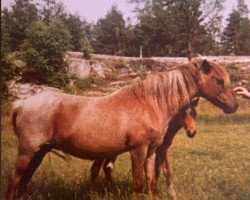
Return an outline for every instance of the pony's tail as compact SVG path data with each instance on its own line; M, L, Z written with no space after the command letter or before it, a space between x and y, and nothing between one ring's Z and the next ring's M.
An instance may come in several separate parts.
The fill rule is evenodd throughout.
M18 135L18 133L16 125L16 119L21 106L23 102L22 100L16 100L13 104L13 109L12 120L13 128L15 135Z

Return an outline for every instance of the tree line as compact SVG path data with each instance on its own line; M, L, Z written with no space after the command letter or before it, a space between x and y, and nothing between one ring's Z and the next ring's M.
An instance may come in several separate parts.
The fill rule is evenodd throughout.
M249 10L244 0L237 0L237 8L234 8L227 19L226 27L222 30L222 12L226 0L130 0L130 3L134 5L137 16L137 20L136 24L131 23L131 19L124 19L123 14L114 5L106 15L95 23L90 23L74 14L67 13L63 4L55 0L43 0L39 1L27 0L14 0L12 6L8 9L4 7L1 11L1 66L7 66L1 68L1 77L3 82L11 78L15 72L7 61L6 56L9 52L18 51L24 52L23 59L27 62L27 67L26 71L34 75L28 77L35 77L33 81L40 83L46 83L58 87L67 84L67 79L66 69L63 59L63 53L70 50L83 52L86 59L89 59L91 53L127 56L140 56L141 53L143 57L160 56L187 56L189 59L197 54L208 55L217 55L221 54L228 55L250 55L250 21L248 17Z
M212 55L225 54L246 55L250 53L249 37L250 21L248 17L249 11L247 6L244 0L237 0L238 3L237 8L233 9L228 18L226 26L222 31L222 17L221 12L224 7L225 1L207 0L130 0L130 3L135 5L135 9L138 19L136 24L131 24L130 19L125 20L122 13L114 5L105 17L101 18L94 24L89 23L76 15L68 14L65 10L64 5L53 0L43 0L36 3L31 0L15 0L10 10L4 8L1 15L2 31L2 43L4 51L13 51L22 49L24 41L29 40L28 29L34 28L34 24L39 21L45 25L50 25L51 22L56 21L70 34L68 50L90 52L115 55L135 56L139 56L141 46L144 56L186 56L190 57L195 54Z

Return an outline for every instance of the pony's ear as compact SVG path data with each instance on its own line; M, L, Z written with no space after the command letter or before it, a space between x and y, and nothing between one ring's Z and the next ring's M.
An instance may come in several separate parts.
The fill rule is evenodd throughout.
M205 58L205 60L199 59L195 59L193 63L195 67L202 71L203 73L207 74L211 72L211 67L209 63Z
M201 64L201 69L205 74L209 74L211 71L211 67L208 61L207 60L203 60Z

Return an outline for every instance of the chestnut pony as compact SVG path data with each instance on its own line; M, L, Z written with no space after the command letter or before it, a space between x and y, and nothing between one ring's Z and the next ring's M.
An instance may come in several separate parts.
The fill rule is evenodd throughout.
M188 137L192 138L196 135L195 122L196 112L195 107L197 106L199 98L192 102L190 107L181 111L170 121L168 129L164 137L163 143L157 148L156 153L156 178L158 179L160 171L160 167L162 167L166 180L168 191L169 197L172 199L176 199L176 195L173 187L172 174L170 166L168 161L167 152L168 148L171 146L173 138L179 130L183 127ZM99 173L101 167L102 167L106 178L111 187L115 186L111 175L116 157L115 155L114 157L104 158L97 159L93 164L91 170L91 182L94 184Z
M106 158L110 156L115 156L126 151L130 151L132 163L133 184L135 193L138 194L142 192L142 180L143 168L145 168L149 193L151 199L156 198L156 187L155 164L156 150L163 142L165 134L170 122L177 113L188 107L194 98L199 97L203 97L220 108L226 113L232 113L236 111L238 105L232 91L226 84L228 80L228 75L226 71L217 64L204 60L199 60L188 64L177 67L171 70L154 75L142 81L121 89L109 95L102 97L85 97L72 95L56 92L45 92L34 96L26 100L15 102L14 106L13 121L14 131L18 138L18 151L16 163L8 186L7 199L12 200L16 191L19 199L23 198L27 185L33 174L41 162L46 153L53 148L63 151L79 158L96 160L101 157Z

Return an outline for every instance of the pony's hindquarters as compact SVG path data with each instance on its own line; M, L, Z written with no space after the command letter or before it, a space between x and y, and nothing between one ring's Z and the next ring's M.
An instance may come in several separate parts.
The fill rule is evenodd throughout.
M14 131L18 138L18 152L16 162L11 176L10 176L7 193L6 199L10 200L14 199L15 194L17 191L18 199L24 198L25 191L28 183L32 176L35 171L40 164L43 158L46 154L53 147L48 142L49 139L46 133L49 129L48 123L44 123L45 117L38 116L42 112L38 112L40 108L39 106L29 105L31 103L29 99L27 100L20 100L14 103L13 109L14 109L13 113L12 120Z

